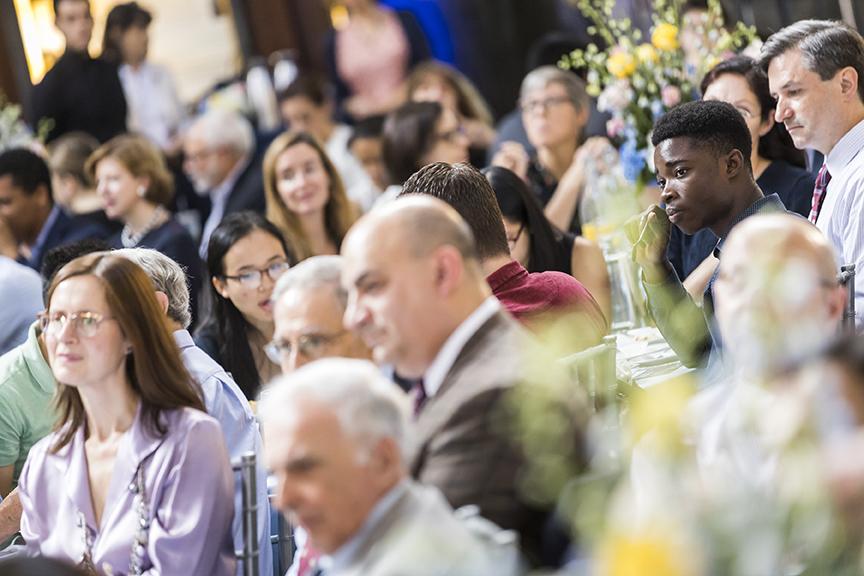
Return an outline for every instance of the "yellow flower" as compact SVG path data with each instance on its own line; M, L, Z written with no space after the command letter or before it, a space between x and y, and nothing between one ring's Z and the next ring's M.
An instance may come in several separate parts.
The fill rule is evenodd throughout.
M646 64L656 62L657 58L657 54L655 48L650 44L645 43L640 45L636 48L636 54L640 62Z
M668 23L659 23L652 32L651 42L656 49L664 51L671 51L677 49L679 45L678 40L678 27Z
M653 533L629 534L616 533L606 537L602 543L598 554L599 569L596 573L601 576L693 576L696 572L685 551L668 538L663 538L660 532Z
M691 376L684 375L642 391L632 399L629 423L634 444L647 434L652 434L659 449L673 452L677 450L682 440L682 418L685 408L694 392L695 385Z
M615 51L607 58L607 69L615 77L620 79L627 78L635 72L636 68L636 60L630 53L623 51Z

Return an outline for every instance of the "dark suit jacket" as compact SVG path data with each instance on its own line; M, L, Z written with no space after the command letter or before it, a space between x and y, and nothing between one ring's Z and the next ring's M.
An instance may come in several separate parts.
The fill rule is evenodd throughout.
M29 259L21 261L41 273L42 262L45 254L53 248L78 241L93 238L107 241L113 230L99 220L88 215L70 216L55 206L57 217L47 234L43 243L34 247Z
M478 505L482 515L502 528L519 532L522 547L528 557L536 561L539 557L540 545L539 538L549 511L529 505L517 485L525 459L521 448L507 430L503 430L503 401L506 395L528 379L526 360L539 361L533 350L536 344L531 336L509 315L500 310L472 336L461 351L436 394L427 400L416 421L414 447L409 461L411 474L420 482L438 487L454 508L470 504Z
M226 206L225 214L245 210L252 210L263 214L266 207L263 184L262 165L262 156L255 154L237 180L229 196Z

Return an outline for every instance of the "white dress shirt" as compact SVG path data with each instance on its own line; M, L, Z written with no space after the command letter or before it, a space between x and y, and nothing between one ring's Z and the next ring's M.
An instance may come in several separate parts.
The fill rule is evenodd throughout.
M380 192L366 173L361 163L349 150L348 143L352 132L351 128L345 125L336 125L333 130L325 145L326 153L334 165L342 180L347 196L362 209L364 213L370 210L378 197Z
M175 88L174 82L169 71L165 68L144 61L136 70L125 64L119 67L119 75L128 105L128 125L131 131L141 133L165 150L169 147L172 139L176 134L184 117L184 110Z
M826 162L831 178L826 190L826 195L816 225L825 235L834 247L838 261L838 273L840 265L855 264L857 275L864 273L864 154L860 153L864 143L864 119L846 133L836 144L826 158ZM856 282L856 326L861 329L864 309L864 282Z

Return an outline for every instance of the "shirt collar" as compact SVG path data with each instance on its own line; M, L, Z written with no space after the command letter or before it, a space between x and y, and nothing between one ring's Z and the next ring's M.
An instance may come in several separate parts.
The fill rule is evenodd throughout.
M761 198L740 213L733 221L730 227L730 231L739 223L745 219L758 213L769 211L772 212L785 212L785 207L777 194L771 194ZM718 259L728 233L724 237L720 238L714 250L714 254Z
M361 548L370 537L381 522L391 511L406 492L408 487L408 481L404 479L387 492L373 507L358 531L344 544L331 555L322 555L319 559L318 564L325 574L329 572L337 572L348 565L354 560Z
M211 199L213 204L224 204L227 200L239 177L243 173L250 162L251 157L247 154L242 157L235 165L223 181L212 189L211 194Z
M35 382L40 389L46 392L53 392L56 387L56 382L50 367L43 355L40 347L39 340L40 333L38 320L32 324L29 329L26 344L23 349L23 357L29 371Z
M61 211L58 205L55 204L50 212L48 217L42 227L31 250L34 253L41 249L45 242L52 228L60 216Z
M432 397L438 392L447 374L466 343L479 329L486 322L501 308L500 302L493 296L489 296L451 333L426 371L423 381L424 389L427 397Z
M825 159L829 173L836 177L845 168L864 146L864 119L850 129L835 145Z
M173 332L173 336L176 344L181 350L187 348L195 346L194 340L188 330L184 329L180 329Z
M498 293L500 288L514 280L519 278L528 276L528 271L517 260L512 260L488 275L486 279L491 288L493 293Z

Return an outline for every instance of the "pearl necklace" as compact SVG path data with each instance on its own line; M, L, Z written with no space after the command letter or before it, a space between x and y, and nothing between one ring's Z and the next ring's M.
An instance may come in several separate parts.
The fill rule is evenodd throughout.
M156 207L153 214L150 219L139 232L133 233L128 223L121 230L121 243L124 248L135 248L146 235L160 224L167 219L168 214L166 209L160 205Z

